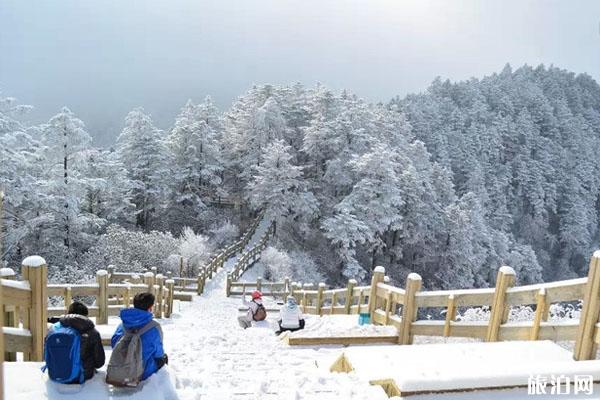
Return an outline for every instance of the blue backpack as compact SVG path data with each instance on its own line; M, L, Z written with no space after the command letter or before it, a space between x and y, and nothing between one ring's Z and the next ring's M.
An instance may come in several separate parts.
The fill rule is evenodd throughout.
M82 384L84 381L84 371L82 366L80 354L81 342L81 337L78 331L70 327L64 327L58 322L52 328L45 340L44 357L46 364L42 369L44 372L47 368L51 380L60 383L77 383Z

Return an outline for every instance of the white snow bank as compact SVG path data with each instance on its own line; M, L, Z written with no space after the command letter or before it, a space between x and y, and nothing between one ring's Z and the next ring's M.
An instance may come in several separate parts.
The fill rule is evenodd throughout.
M133 400L175 400L179 399L174 387L175 383L168 366L162 369L147 380L137 389L111 389L105 382L105 371L99 371L94 378L86 382L82 386L76 385L62 385L49 381L47 373L42 373L40 369L44 363L38 362L13 362L4 363L5 383L5 398L12 400L37 400L41 399L64 400L84 399L89 400L107 400L121 397Z
M5 268L0 268L0 277L14 276L15 274L14 270L12 268L4 267Z
M423 391L499 387L527 385L530 375L555 376L563 374L572 378L576 375L592 375L595 380L600 380L600 360L573 362L572 353L549 341L516 341L512 342L443 344L385 347L379 346L346 348L344 352L360 378L369 380L382 379L394 379L401 391Z
M17 288L15 289L32 290L28 281L19 281L4 279L2 279L2 285L8 287Z
M14 335L17 336L22 336L29 337L32 335L31 334L30 330L21 328L11 327L2 327L2 330L4 334Z
M362 325L358 325L358 315L335 315L331 316L327 315L320 317L316 316L306 315L306 325L305 329L293 333L289 336L296 337L323 337L346 336L391 336L399 334L396 327L392 326L370 325L372 324Z
M44 265L46 265L46 263L45 259L39 256L29 256L23 260L22 264L31 267L40 267Z

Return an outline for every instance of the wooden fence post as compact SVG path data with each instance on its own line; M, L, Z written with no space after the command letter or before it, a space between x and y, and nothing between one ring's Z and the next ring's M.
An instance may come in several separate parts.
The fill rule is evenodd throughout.
M231 293L231 289L232 277L230 273L227 274L226 283L226 296L229 297Z
M158 287L156 295L156 301L155 305L153 309L154 317L157 318L162 318L164 309L164 276L161 274L157 274L155 278L156 283Z
M168 290L167 304L165 316L166 318L170 318L172 314L173 310L173 309L174 287L175 283L173 279L167 279L165 283Z
M421 289L422 283L422 279L420 275L415 273L411 273L407 276L404 303L402 309L402 314L401 327L399 335L399 344L412 344L413 337L411 333L411 325L416 319L418 308L416 304L416 293Z
M115 270L115 266L113 265L109 265L107 266L108 276L108 283L113 283L113 277Z
M285 277L284 282L283 293L282 297L283 295L284 304L287 300L287 296L291 294L290 282L290 278L289 277Z
M325 283L321 282L318 286L317 296L316 301L316 315L322 315L321 308L322 308L323 300L323 293L326 287Z
M10 327L17 327L16 323L18 323L17 307L11 306L4 306L0 305L0 308L3 312L3 326ZM4 268L0 268L0 278L10 280L14 280L16 276L15 272L10 268L6 267ZM4 352L4 361L17 361L16 352ZM1 301L1 294L0 299ZM1 326L0 331L1 333Z
M369 296L368 305L368 309L371 321L373 322L374 312L377 307L377 298L376 294L377 290L377 285L384 281L385 274L385 270L383 266L378 266L374 269L371 284L371 288Z
M358 282L354 279L349 279L351 280L348 280L346 296L345 303L345 312L346 314L350 314L353 301L353 294L354 288Z
M0 358L0 400L4 400L4 358ZM6 357L7 353L4 352L4 334L0 334L0 353ZM3 309L4 307L2 300L3 299L2 290L2 285L0 285L0 309ZM2 198L2 192L0 192L0 216L1 218ZM0 332L3 332L3 322L0 318ZM1 241L1 234L0 239Z
M197 295L201 295L203 293L204 285L203 280L204 278L203 277L205 269L204 268L206 267L202 267L199 272L197 278Z
M154 294L154 282L155 282L153 273L149 271L149 272L144 273L144 284L147 285L147 291Z
M108 324L108 272L105 270L98 270L96 273L97 282L99 286L99 290L98 295L96 301L98 308L98 314L96 320L96 324Z
M539 336L539 332L541 323L546 308L546 293L545 288L542 287L536 295L536 308L533 325L530 334L530 340L537 340Z
M24 361L43 361L43 355L44 341L47 331L47 305L48 301L47 290L47 266L46 262L42 257L36 256L31 256L24 259L22 263L22 274L23 280L29 281L32 299L31 306L25 313L27 325L23 327L30 329L32 337L32 351L24 355Z
M505 303L506 294L506 290L514 285L516 276L515 272L511 267L503 266L499 270L497 276L496 284L488 327L486 334L486 341L491 342L498 341L500 326L506 322L508 309Z
M124 300L124 308L128 308L130 307L131 295L131 288L130 284L127 284L125 291Z
M595 359L597 348L595 342L596 330L596 325L599 319L600 311L600 251L596 251L593 255L590 263L587 281L585 288L583 303L575 346L574 353L574 359L579 361Z
M179 277L183 277L183 267L184 261L183 263L183 258L184 257L180 256L179 263Z
M448 296L448 301L447 303L445 323L443 336L447 338L450 334L451 324L454 320L456 316L456 306L455 297L453 293Z
M67 314L68 312L68 310L72 303L72 290L71 286L69 286L65 288L65 290L64 303Z
M262 289L262 277L257 277L256 286L256 290L261 291Z

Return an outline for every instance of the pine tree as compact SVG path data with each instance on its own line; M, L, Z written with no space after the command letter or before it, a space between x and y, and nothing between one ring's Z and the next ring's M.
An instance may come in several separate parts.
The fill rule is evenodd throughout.
M150 117L140 107L130 112L125 119L125 127L119 136L117 150L120 161L127 170L127 177L132 188L132 201L136 207L136 225L147 231L151 229L155 222L153 218L162 210L168 191L168 186L170 171L170 162L168 153L162 137L162 132L154 126Z

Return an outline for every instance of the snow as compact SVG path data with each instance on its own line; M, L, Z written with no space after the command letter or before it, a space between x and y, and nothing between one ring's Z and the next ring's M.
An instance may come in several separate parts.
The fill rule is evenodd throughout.
M108 275L108 271L103 269L99 269L101 270L96 271L96 275L99 276L104 276Z
M30 290L30 283L27 281L18 281L6 279L2 279L2 285L6 287L12 287L17 289Z
M516 275L514 269L508 266L502 266L501 268L500 266L499 272L505 275Z
M33 267L40 267L47 264L43 257L37 256L29 256L23 260L22 264L26 266Z
M409 273L407 277L407 280L410 280L421 281L422 279L420 275L416 273Z
M383 273L385 273L385 268L382 266L377 266L376 268L375 266L374 272Z
M19 336L24 336L29 337L31 336L31 332L27 329L12 327L2 327L3 333L6 334L14 335Z
M0 268L0 277L14 276L15 274L14 270L12 268L4 267L5 268Z
M365 325L358 325L358 315L337 315L331 316L327 315L323 316L306 315L306 326L304 330L298 331L289 335L292 337L320 337L343 336L360 336L364 335L373 336L391 336L399 334L396 327L390 325L386 326L373 325L369 324Z
M145 381L141 388L134 391L130 389L110 391L104 381L105 377L105 371L101 371L91 380L82 385L61 385L49 381L46 373L42 373L40 369L44 364L40 362L13 362L4 364L5 378L7 384L7 399L14 400L37 400L41 399L66 400L84 399L89 400L101 400L112 399L121 397L133 400L177 400L178 396L174 388L174 380L169 367L165 368Z
M600 380L600 360L577 362L572 359L572 353L549 341L525 341L517 342L431 344L412 346L392 346L352 347L344 350L344 354L355 369L352 373L371 380L394 379L401 391L424 391L513 386L526 385L530 375L555 376L564 374L573 378L577 375L592 375L595 380Z

